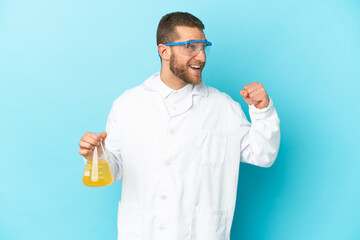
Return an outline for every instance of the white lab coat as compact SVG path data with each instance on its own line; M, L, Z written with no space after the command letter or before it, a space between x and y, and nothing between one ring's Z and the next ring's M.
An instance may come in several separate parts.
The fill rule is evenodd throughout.
M271 100L268 108L260 110L250 105L251 125L247 120L239 104L224 93L203 84L188 87L180 91L167 90L161 81L159 73L156 73L139 86L123 93L113 104L107 123L106 150L110 159L110 163L116 182L122 177L122 193L118 211L118 240L228 240L234 214L240 161L264 167L271 167L277 155L280 141L279 119ZM182 97L168 101L168 96L178 94Z

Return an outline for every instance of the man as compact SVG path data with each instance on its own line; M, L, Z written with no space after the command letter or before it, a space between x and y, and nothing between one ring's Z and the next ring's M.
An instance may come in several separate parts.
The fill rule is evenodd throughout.
M107 122L106 131L99 136L89 132L84 134L80 141L80 154L87 157L98 143L106 139L106 150L116 182L122 177L122 196L118 212L118 240L144 239L169 240L175 239L204 240L229 240L235 205L239 167L240 161L264 167L270 167L277 156L280 139L279 120L271 100L261 84L256 82L247 85L239 92L250 106L251 125L247 120L239 104L226 95L213 88L204 85L201 74L206 62L206 49L212 45L205 39L204 26L200 20L188 13L176 12L164 16L160 21L157 32L158 51L161 58L161 72L153 75L141 85L125 92L114 102Z

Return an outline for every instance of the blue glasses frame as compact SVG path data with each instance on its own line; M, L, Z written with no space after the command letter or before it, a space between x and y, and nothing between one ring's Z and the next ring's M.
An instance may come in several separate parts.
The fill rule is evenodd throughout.
M185 45L189 43L206 43L208 47L209 46L212 46L212 43L208 41L204 40L191 40L193 41L180 42L176 42L164 44L166 46L172 46L181 45Z

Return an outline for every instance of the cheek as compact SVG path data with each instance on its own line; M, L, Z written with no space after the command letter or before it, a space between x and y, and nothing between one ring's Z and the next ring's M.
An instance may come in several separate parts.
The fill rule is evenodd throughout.
M184 59L184 64L185 62L186 66L189 66L190 64L195 62L195 61L192 57L188 57Z
M186 59L184 59L184 57L180 55L175 55L174 58L174 62L179 65L182 65L187 64L188 60Z

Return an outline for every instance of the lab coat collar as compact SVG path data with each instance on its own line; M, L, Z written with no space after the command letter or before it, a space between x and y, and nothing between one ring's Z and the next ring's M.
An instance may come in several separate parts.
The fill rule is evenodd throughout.
M166 98L174 90L168 87L161 81L160 77L160 73L158 72L153 75L145 81L142 85L144 88L150 91L159 92L162 97L162 98ZM202 82L199 84L194 86L192 90L192 95L199 95L203 97L207 97L208 95L208 91L206 85ZM165 86L161 86L162 83Z
M203 97L207 97L208 95L208 90L206 86L203 81L199 84L194 86L193 91L193 95L199 95Z

